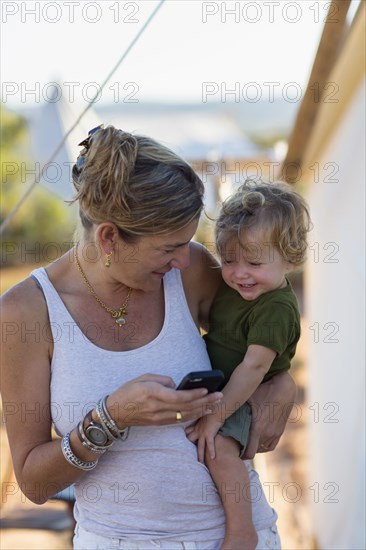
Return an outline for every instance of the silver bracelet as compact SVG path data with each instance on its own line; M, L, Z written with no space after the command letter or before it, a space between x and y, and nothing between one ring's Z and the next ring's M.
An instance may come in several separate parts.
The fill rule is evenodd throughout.
M99 454L104 454L106 451L111 445L105 446L97 446L90 441L87 437L84 431L83 425L83 421L80 421L78 425L77 426L77 433L79 440L85 448L92 452Z
M113 420L113 424L109 421L104 411L103 402L107 399L105 398L99 400L96 407L96 412L99 420L103 428L107 434L110 439L115 440L119 439L119 432L117 426Z
M61 446L62 452L66 460L72 465L82 470L86 471L94 469L98 465L98 460L86 462L76 457L71 448L70 443L70 432L62 437Z
M107 408L106 401L107 401L108 395L102 399L98 402L97 409L100 408L102 412L103 418L105 423L111 432L112 431L120 440L126 440L128 436L129 430L129 426L128 426L122 430L119 429L116 423L110 414Z

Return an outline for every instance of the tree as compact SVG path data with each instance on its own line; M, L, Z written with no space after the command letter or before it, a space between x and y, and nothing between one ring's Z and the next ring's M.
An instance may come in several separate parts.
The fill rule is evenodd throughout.
M12 265L25 262L40 263L47 263L62 253L66 252L70 246L76 221L75 207L71 208L38 184L32 191L5 229L2 238L1 247L2 265ZM32 180L25 177L25 159L30 157L26 154L27 140L27 125L25 119L16 114L1 108L0 112L1 130L0 154L1 168L1 190L0 219L1 223L18 202Z

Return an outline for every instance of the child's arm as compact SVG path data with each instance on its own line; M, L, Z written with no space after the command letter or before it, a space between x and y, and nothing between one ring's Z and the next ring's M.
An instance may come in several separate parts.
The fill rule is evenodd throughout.
M214 438L221 427L224 423L227 417L231 416L238 408L246 402L259 385L267 372L276 356L276 352L263 346L257 345L250 345L245 355L243 360L235 369L231 376L229 381L223 389L222 392L224 396L216 412L198 421L196 425L191 429L188 428L187 433L190 440L194 442L198 440L198 458L202 463L204 459L204 454L206 445L211 458L215 458L215 453Z

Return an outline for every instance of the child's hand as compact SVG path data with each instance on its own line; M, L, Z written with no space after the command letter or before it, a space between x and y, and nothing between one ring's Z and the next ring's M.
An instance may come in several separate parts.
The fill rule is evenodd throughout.
M223 424L223 422L219 421L214 415L212 416L201 417L195 425L187 427L186 432L188 439L193 442L197 442L198 456L198 460L203 463L204 462L205 450L207 446L207 451L213 460L215 457L215 450L214 439L217 433Z

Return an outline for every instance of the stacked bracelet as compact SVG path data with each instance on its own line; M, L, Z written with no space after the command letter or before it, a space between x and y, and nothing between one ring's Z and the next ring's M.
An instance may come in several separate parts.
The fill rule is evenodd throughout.
M119 434L115 423L114 425L110 422L105 414L104 410L105 406L104 403L106 398L99 400L96 407L96 412L101 425L110 439L115 440L119 439Z
M111 416L107 408L106 403L108 395L98 401L96 409L98 417L102 425L107 433L110 434L113 439L119 439L124 440L128 437L129 427L127 427L122 430L119 429L116 423Z
M116 440L116 438L110 436L109 432L102 423L99 423L93 420L93 410L90 410L87 414L82 422L78 427L78 432L80 436L82 441L91 447L93 451L106 450L111 447Z
M62 439L61 446L62 452L66 460L72 465L82 470L86 471L94 469L98 465L98 460L92 461L83 461L77 457L76 457L71 448L70 443L70 431Z
M77 433L79 440L85 448L92 452L99 454L104 454L106 451L111 445L105 446L96 445L89 440L84 432L83 421L80 421L77 427Z

